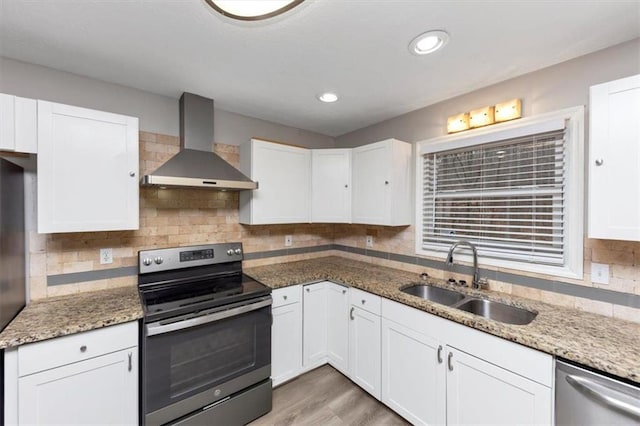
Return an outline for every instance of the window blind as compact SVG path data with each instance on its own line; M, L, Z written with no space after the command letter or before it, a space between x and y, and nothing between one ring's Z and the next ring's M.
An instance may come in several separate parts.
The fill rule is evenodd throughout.
M565 130L557 130L454 150L423 154L423 218L422 247L426 250L446 251L454 241L465 239L475 244L482 256L552 265L563 265L565 253L565 195L566 163Z

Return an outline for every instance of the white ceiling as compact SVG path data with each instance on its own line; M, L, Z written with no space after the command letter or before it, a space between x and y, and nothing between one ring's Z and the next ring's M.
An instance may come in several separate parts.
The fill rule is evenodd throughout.
M260 22L234 22L213 12L203 0L0 0L0 55L121 84L176 98L185 90L215 99L219 108L329 135L336 136L476 89L640 36L640 1L489 1L309 0L283 16ZM431 29L445 29L452 38L444 50L420 58L409 53L406 46L417 35ZM333 90L342 96L336 104L322 104L315 99L317 92Z

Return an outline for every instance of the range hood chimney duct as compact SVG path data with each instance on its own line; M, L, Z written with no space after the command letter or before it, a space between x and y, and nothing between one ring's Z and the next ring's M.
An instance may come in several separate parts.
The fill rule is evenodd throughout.
M170 159L150 175L145 175L143 179L143 185L149 185L179 187L204 188L218 190L231 190L236 191L257 189L258 184L252 181L216 154L212 152L214 116L213 100L189 93L183 93L180 99L180 152Z

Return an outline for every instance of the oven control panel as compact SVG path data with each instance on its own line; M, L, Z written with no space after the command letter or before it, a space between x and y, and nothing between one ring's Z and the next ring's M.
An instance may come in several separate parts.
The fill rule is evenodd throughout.
M239 261L243 260L242 243L225 243L196 246L146 250L139 252L139 274L179 269L190 267L223 263Z

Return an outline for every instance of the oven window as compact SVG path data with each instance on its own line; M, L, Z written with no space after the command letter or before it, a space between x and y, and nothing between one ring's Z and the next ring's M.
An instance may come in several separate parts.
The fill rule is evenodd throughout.
M269 306L256 311L194 327L163 334L146 337L146 350L145 380L147 412L169 405L257 369L270 365L271 359L271 313Z

